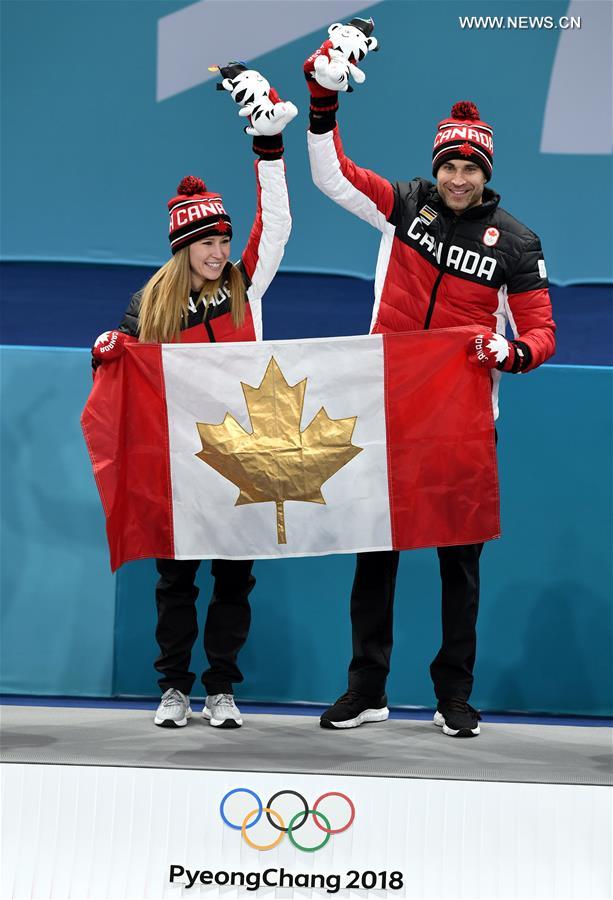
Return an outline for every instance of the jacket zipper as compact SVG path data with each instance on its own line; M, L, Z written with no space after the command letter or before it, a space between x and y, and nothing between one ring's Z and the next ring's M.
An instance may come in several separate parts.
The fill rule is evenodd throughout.
M207 332L210 342L212 343L217 342L212 328L210 323L208 319L208 313L210 308L210 304L205 310L203 317L203 323Z
M437 292L441 281L445 273L444 268L446 263L447 253L457 225L458 217L455 216L443 245L441 253L441 263L443 268L441 268L432 289L427 313L423 328L423 330L428 330L430 326L431 320L433 315Z

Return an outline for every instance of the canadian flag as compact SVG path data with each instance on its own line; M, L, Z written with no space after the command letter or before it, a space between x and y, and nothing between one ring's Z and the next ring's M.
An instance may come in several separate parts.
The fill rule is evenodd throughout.
M267 558L476 543L499 537L499 494L489 371L470 364L466 355L467 340L479 330L469 326L422 332L294 341L202 344L127 344L120 360L101 366L82 416L82 425L106 517L112 570L127 561L147 557L186 559L217 558Z

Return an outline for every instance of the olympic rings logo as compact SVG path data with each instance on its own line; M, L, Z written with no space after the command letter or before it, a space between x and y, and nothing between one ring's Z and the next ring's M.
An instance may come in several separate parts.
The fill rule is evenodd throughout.
M287 789L275 792L264 806L259 796L251 789L239 787L229 791L222 798L219 809L221 818L226 825L236 831L240 831L245 842L254 849L261 851L271 850L280 844L286 834L293 845L302 852L314 852L323 848L328 842L332 835L339 834L349 829L355 818L355 807L351 799L344 793L332 791L321 794L310 808L306 799L297 791ZM228 800L236 794L246 794L255 801L256 806L245 815L240 823L230 821L226 814L225 808ZM333 828L329 819L318 807L326 799L332 797L341 798L348 805L348 816L346 821ZM308 820L310 815L315 825L325 835L320 843L314 846L306 846L298 842L294 835ZM259 844L252 840L248 833L261 819L264 813L269 823L280 834L267 844ZM280 813L273 808L273 803L284 795L291 795L300 801L303 807L290 817L287 825Z

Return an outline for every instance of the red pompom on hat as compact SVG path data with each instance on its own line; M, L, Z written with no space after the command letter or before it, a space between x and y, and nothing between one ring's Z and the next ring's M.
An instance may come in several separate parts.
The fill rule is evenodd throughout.
M460 101L453 105L451 112L451 117L456 120L468 120L477 121L481 118L478 109L475 104L470 101Z
M443 120L439 123L437 133L435 137L432 158L432 172L435 177L440 166L445 162L452 159L469 160L482 168L488 182L491 177L493 165L493 129L481 119L477 106L472 101L461 101L454 104L451 111L451 117Z
M208 191L203 180L190 174L182 179L177 188L177 195L168 202L170 217L169 239L173 255L179 250L210 235L222 235L232 237L231 220L224 207L221 195Z
M183 178L177 188L177 194L189 196L199 193L203 194L207 191L206 186L203 180L195 176L190 175Z

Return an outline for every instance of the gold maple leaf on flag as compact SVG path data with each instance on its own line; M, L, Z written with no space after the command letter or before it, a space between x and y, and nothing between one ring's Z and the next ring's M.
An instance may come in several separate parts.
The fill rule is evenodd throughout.
M253 431L247 432L228 411L221 424L196 423L203 447L196 455L241 490L235 505L266 502L276 502L278 543L286 543L283 502L291 500L326 504L320 486L364 449L350 443L357 417L331 419L322 406L304 431L300 429L307 378L290 387L275 359L271 358L261 383L257 388L241 382Z

